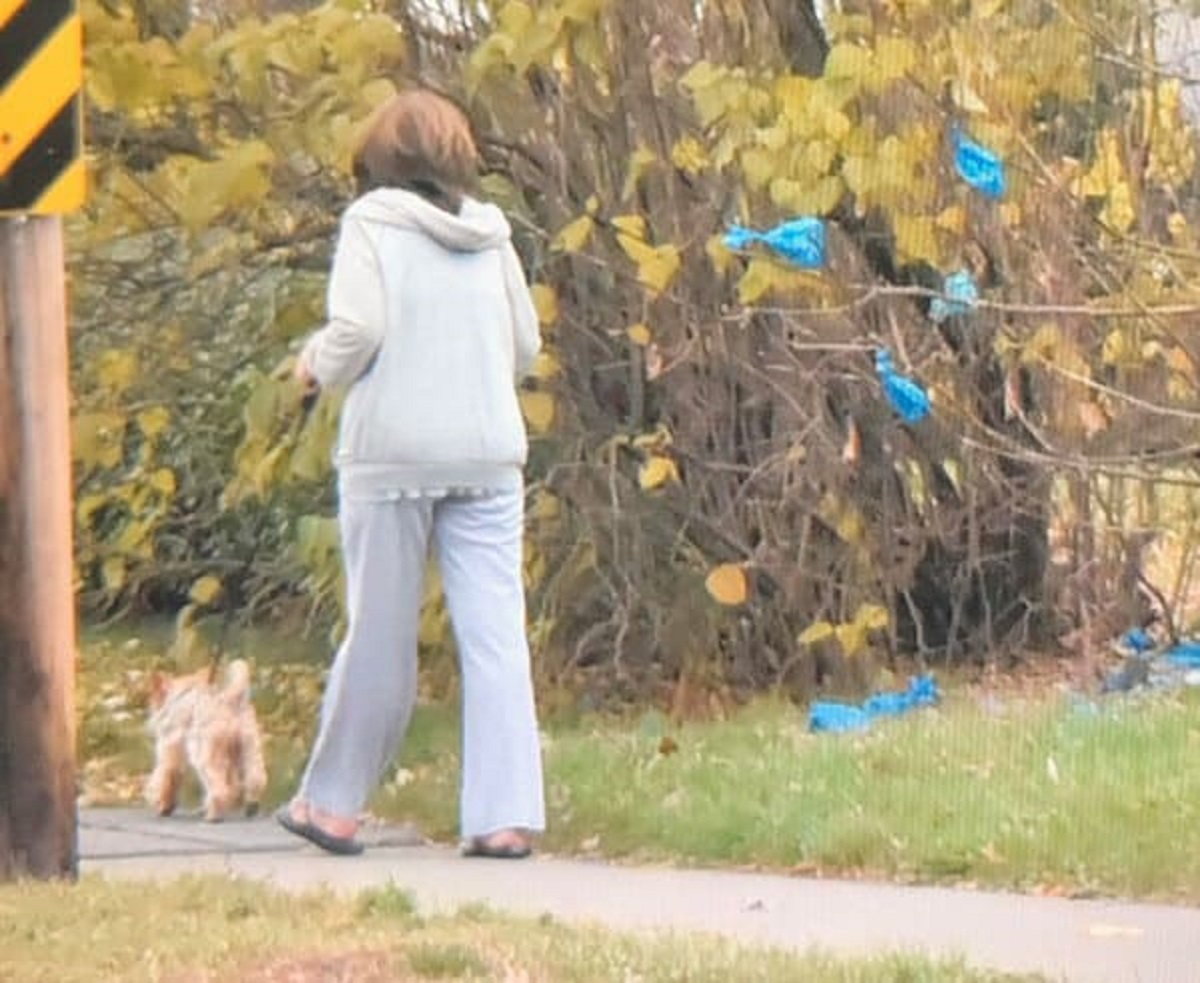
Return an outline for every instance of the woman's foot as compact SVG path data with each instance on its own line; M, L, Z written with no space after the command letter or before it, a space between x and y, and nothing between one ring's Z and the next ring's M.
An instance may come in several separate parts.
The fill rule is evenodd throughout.
M463 852L465 856L498 859L524 859L532 853L531 837L525 832L517 829L503 829L487 835L471 838L465 846Z
M363 846L355 838L358 826L356 820L324 813L301 801L294 800L279 809L276 814L277 821L288 831L305 839L328 852L339 855L356 855L363 852Z

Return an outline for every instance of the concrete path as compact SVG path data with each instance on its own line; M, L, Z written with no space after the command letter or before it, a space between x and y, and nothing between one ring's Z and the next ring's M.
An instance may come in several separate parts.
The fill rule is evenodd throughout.
M563 921L596 922L618 929L700 931L720 934L746 944L765 944L801 952L814 948L854 956L916 950L934 956L963 956L971 966L1019 972L1040 972L1052 978L1087 983L1195 983L1200 980L1200 909L1044 898L944 889L843 882L733 872L620 867L600 863L541 857L519 864L462 858L447 848L426 846L412 828L379 828L363 836L370 849L360 858L332 858L294 839L267 818L210 826L189 818L158 820L133 810L84 810L80 818L82 872L112 877L169 878L188 873L219 873L259 879L291 891L322 886L349 892L392 883L411 892L424 912L450 912L465 904L482 903L513 914L536 916L548 913Z

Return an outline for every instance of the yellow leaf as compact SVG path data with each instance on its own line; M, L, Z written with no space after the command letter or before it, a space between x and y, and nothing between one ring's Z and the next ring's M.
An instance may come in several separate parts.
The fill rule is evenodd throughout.
M514 37L518 36L526 31L533 23L535 16L533 8L523 0L510 0L500 10L497 16L497 24L500 31Z
M766 186L779 169L780 155L760 147L752 146L743 150L739 160L746 187L751 191L755 191Z
M628 171L622 194L622 198L628 198L634 194L642 178L647 171L658 160L653 151L644 146L639 146L631 156Z
M133 352L116 349L107 349L98 357L95 368L97 381L101 387L118 394L124 392L132 383L137 376L138 368L138 358Z
M72 422L72 455L87 471L96 468L114 468L121 462L126 424L125 418L115 413L96 412L77 415Z
M573 254L579 252L585 247L590 238L593 228L593 220L590 214L584 214L566 225L556 235L551 243L551 250Z
M1109 331L1102 344L1101 355L1102 362L1106 365L1112 366L1135 367L1141 364L1142 358L1134 342L1131 328L1127 326L1118 326Z
M1075 183L1074 191L1085 197L1104 197L1118 184L1126 181L1126 170L1121 149L1121 141L1115 130L1106 127L1096 138L1096 154L1093 164L1087 173Z
M551 286L539 283L533 285L530 289L531 295L539 322L543 326L548 326L557 320L559 312L557 294Z
M83 496L78 502L76 508L76 515L78 523L83 527L88 527L96 511L109 503L109 496L102 494L93 493Z
M872 74L872 82L878 85L884 84L903 77L911 71L918 59L917 49L913 41L903 37L885 37L876 44L874 63L875 70Z
M891 217L898 252L907 259L919 261L923 260L935 266L939 266L940 250L936 237L934 220L925 216L896 214Z
M830 622L823 620L812 623L799 635L797 641L802 646L809 646L826 640L834 635L836 629Z
M561 365L555 355L543 349L536 357L530 373L535 378L543 381L553 378L561 372Z
M705 585L708 592L718 603L729 606L741 605L746 601L748 593L747 577L743 568L736 564L723 564L713 569L706 579Z
M953 234L963 234L966 228L967 218L965 209L960 205L950 205L940 213L935 221L937 227Z
M535 432L544 433L549 430L554 420L556 409L554 398L551 394L543 392L521 392L519 399L524 416L529 425Z
M617 231L619 236L624 236L643 241L647 240L647 227L645 218L638 214L626 214L615 217L611 222Z
M652 339L651 333L649 327L643 323L639 323L629 326L626 330L627 335L632 342L639 346L645 346L649 344Z
M110 556L103 561L101 568L101 576L105 589L110 592L119 592L126 582L126 564L121 556Z
M738 284L739 303L747 306L755 304L772 291L786 288L789 282L788 272L775 263L762 259L753 259L748 265Z
M880 604L863 604L857 611L854 621L867 631L873 631L887 629L890 620L888 610Z
M655 297L668 287L680 269L681 261L677 248L670 244L654 247L629 233L618 233L618 240L623 250L637 266L638 281ZM631 223L632 228L637 223Z
M843 655L848 658L854 658L863 652L867 646L867 631L856 622L840 624L834 630Z
M867 74L871 63L871 55L867 50L853 43L843 42L833 46L826 59L824 73L825 79L860 79Z
M727 272L733 261L735 255L724 245L723 236L716 234L707 239L705 249L711 263L718 274L723 274Z
M671 458L659 455L653 455L641 467L639 473L639 486L646 491L654 490L669 482L677 482L679 478L677 466Z
M359 98L363 105L370 111L377 109L386 101L396 94L396 86L389 78L376 78L365 83L359 94Z
M190 599L197 605L207 605L215 601L222 591L222 583L216 576L207 575L199 578L193 582L189 592Z
M173 471L168 468L160 468L151 474L149 478L149 485L155 490L166 496L170 496L174 494L177 486L176 477Z
M1128 182L1122 181L1114 186L1111 190L1104 208L1101 213L1100 220L1118 232L1126 232L1133 224L1136 217L1131 186Z
M707 166L707 154L703 145L693 137L685 136L676 142L671 151L671 159L674 166L685 173L693 176L697 174Z
M819 179L813 185L786 179L777 179L771 182L770 194L775 203L792 213L808 215L827 215L839 204L845 192L844 182L839 175L831 175Z

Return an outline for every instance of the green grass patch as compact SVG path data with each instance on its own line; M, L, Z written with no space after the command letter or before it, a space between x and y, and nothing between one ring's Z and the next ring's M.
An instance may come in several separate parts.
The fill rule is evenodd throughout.
M394 890L354 898L328 894L283 895L256 884L224 879L186 879L169 883L111 882L87 877L79 885L39 884L0 886L0 978L15 983L74 983L171 981L175 983L236 980L246 983L293 980L352 979L364 983L440 980L492 981L502 979L580 983L627 981L812 981L816 983L881 983L905 981L983 983L1017 978L973 971L959 962L897 956L848 962L823 955L797 956L769 950L747 949L707 937L683 936L634 937L595 929L569 928L551 920L516 920L478 911L455 917L422 918L405 905L396 909Z
M944 707L880 724L863 735L810 735L804 711L782 701L764 700L726 721L673 726L655 711L628 719L548 721L545 736L549 850L643 860L765 867L921 881L962 882L1029 890L1200 901L1200 693L1187 690L1167 695L1117 697L1087 709L1056 699L983 705L953 692ZM135 801L151 758L137 699L140 654L112 640L84 648L82 741L86 790L91 802ZM452 842L457 835L459 765L457 708L429 704L418 708L398 766L389 773L370 807L380 816L415 821L427 835ZM268 807L294 791L315 729L323 664L256 661L256 701L267 732L271 777Z
M863 735L810 735L801 709L768 700L727 722L668 727L659 717L550 730L546 740L550 849L657 861L764 866L815 872L862 874L914 881L952 881L1062 893L1200 899L1200 701L1196 692L1114 700L1085 710L1054 702L1010 705L1004 713L987 713L968 700L879 725ZM454 834L458 769L448 711L428 708L418 717L418 738L406 751L401 773L406 784L385 786L376 803L381 812L412 818L437 836Z

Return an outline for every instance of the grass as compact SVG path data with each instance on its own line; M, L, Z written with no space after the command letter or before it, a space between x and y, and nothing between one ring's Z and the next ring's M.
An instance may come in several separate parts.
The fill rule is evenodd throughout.
M902 955L850 962L819 954L800 956L770 950L746 949L707 937L629 936L592 929L568 928L549 919L534 921L503 918L476 908L453 916L422 918L395 888L347 898L324 893L288 897L258 885L223 879L191 879L155 884L110 882L89 878L74 886L50 884L0 886L0 979L17 983L85 983L159 981L189 983L354 980L358 983L401 983L420 980L553 981L557 983L602 983L606 981L811 981L815 983L950 983L986 983L1017 978L973 971L962 964Z
M652 714L638 724L606 723L549 732L546 743L551 849L647 860L760 866L918 881L952 881L1056 893L1136 896L1195 901L1200 897L1200 709L1199 693L1116 700L1101 707L1077 708L1055 702L1016 706L991 716L963 698L857 736L809 735L801 710L768 701L729 721L669 728ZM403 764L416 780L383 789L377 804L386 813L409 816L441 836L453 833L457 770L447 712L426 708Z
M1009 702L989 709L963 693L952 693L942 708L883 723L865 735L809 735L803 711L782 701L765 700L726 721L673 726L655 712L627 720L592 718L546 725L545 742L550 851L652 861L767 867L823 874L962 883L1073 895L1113 895L1200 902L1200 714L1200 692L1188 691L1149 697L1119 697L1095 707L1051 699ZM379 815L415 821L427 835L452 841L457 833L458 725L454 707L419 707L399 764L371 805ZM85 653L83 686L94 691L83 729L92 795L100 801L122 801L137 795L136 780L149 765L149 750L136 709L111 710L114 658ZM263 666L257 696L271 739L272 801L294 789L315 724L319 673L300 665Z

